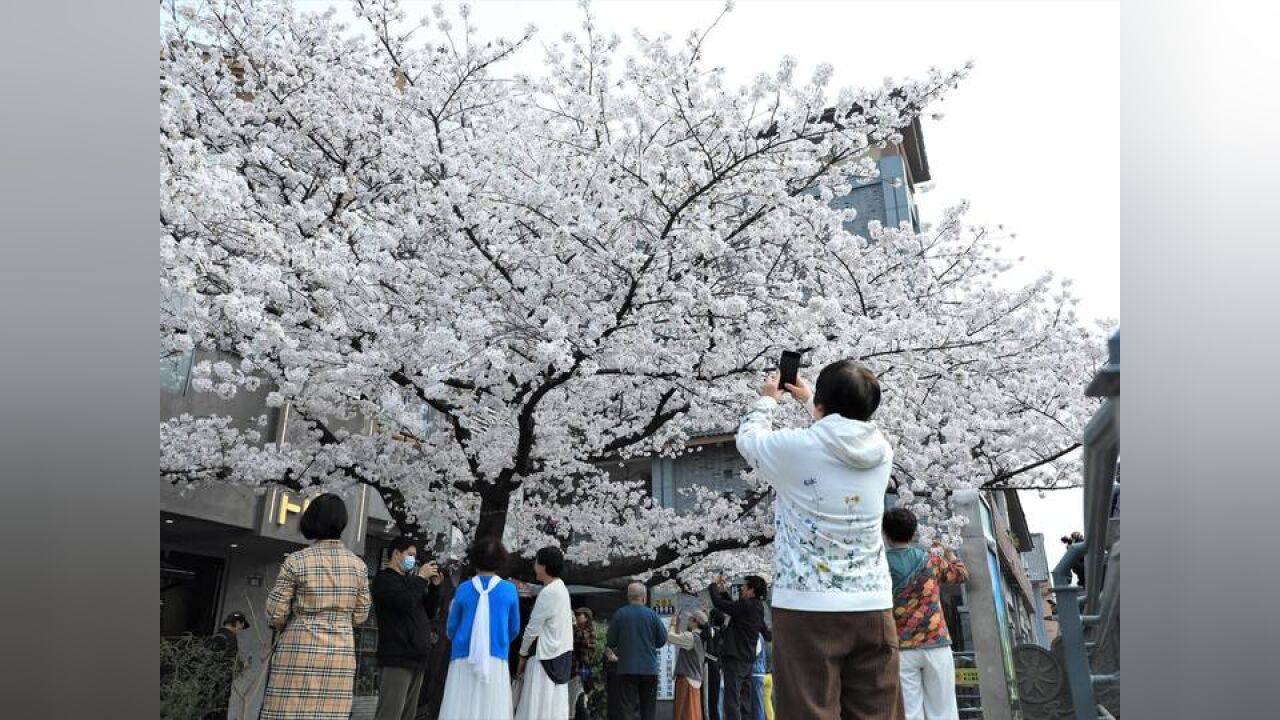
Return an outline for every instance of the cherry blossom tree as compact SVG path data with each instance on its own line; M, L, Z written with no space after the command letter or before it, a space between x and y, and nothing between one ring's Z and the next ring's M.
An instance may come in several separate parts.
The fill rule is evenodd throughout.
M701 31L680 42L635 34L635 53L622 59L619 37L602 34L587 12L581 33L547 46L542 74L507 72L511 56L530 49L534 28L517 40L481 39L464 5L454 18L440 8L416 26L393 0L357 0L360 32L276 0L173 1L161 29L161 165L162 353L208 351L228 360L196 364L192 387L226 397L261 385L307 432L287 443L271 443L227 417L172 418L161 425L163 477L174 483L280 484L309 491L365 482L379 493L403 531L419 532L428 518L446 518L466 536L507 534L520 552L554 540L568 547L570 581L593 582L624 576L695 579L734 563L758 566L773 532L770 494L748 473L746 491L733 496L691 487L687 513L658 506L645 488L610 476L609 468L630 457L680 455L698 433L730 431L781 348L806 348L813 368L840 357L857 356L879 373L886 391L878 419L895 444L898 496L933 518L931 526L952 539L960 521L948 510L948 490L1061 484L1087 412L1080 389L1096 365L1097 335L1075 318L1071 294L1047 278L1012 292L996 281L1008 267L988 230L967 226L961 206L923 232L874 226L865 238L846 230L854 214L829 203L875 173L874 152L901 141L899 130L961 80L966 70L868 89L829 89L830 65L802 81L791 58L744 88L725 87L722 69L706 67ZM352 418L374 419L373 433L339 429ZM789 422L806 420L793 402Z

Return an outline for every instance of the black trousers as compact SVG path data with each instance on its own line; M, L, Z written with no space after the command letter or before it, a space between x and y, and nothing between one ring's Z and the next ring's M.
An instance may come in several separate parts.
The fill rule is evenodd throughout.
M654 720L656 711L657 676L643 675L618 675L618 684L623 720Z
M616 671L617 663L604 663L606 702L606 720L622 720L623 714L621 699L621 689L619 683L619 677Z
M706 666L706 676L704 680L707 690L706 698L708 707L704 711L703 715L706 720L721 720L720 709L721 683L721 667L719 662L708 660Z
M725 658L722 662L722 668L724 691L724 720L757 720L754 712L755 694L752 679L753 662Z

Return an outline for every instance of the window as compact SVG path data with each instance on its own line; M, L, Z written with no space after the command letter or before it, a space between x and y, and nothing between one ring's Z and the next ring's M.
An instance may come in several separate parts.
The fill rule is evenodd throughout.
M684 455L674 461L672 467L674 494L672 506L679 512L686 512L692 509L693 499L688 492L682 492L696 487L708 489L720 493L739 494L746 490L746 484L741 475L748 467L732 443L718 443L700 446L701 451Z
M174 393L185 394L195 352L189 351L179 354L168 354L161 352L161 388ZM166 287L161 287L160 307L162 327L172 327L178 312L186 305L186 301L178 292Z
M194 351L189 351L180 355L175 355L161 358L160 365L160 376L161 388L170 392L185 395L194 357Z

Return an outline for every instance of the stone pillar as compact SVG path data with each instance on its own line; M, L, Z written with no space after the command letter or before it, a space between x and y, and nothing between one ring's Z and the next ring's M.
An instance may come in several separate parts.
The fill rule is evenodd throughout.
M965 586L972 642L979 676L981 701L984 720L1017 720L1010 706L1009 685L1006 674L1004 656L994 586L1000 579L992 576L988 557L990 552L977 493L959 491L954 496L956 511L968 517L968 523L962 530L962 546L959 552L971 575Z

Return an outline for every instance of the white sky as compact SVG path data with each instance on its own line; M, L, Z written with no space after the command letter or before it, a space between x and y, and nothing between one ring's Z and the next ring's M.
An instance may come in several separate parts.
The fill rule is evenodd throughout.
M818 63L827 62L836 67L832 86L878 84L886 77L921 76L931 65L950 70L972 59L976 65L968 79L931 111L944 113L942 120L923 119L923 131L935 189L917 196L923 222L936 218L945 207L965 198L971 202L970 222L1003 226L1018 237L1004 246L1008 256L1026 258L1013 277L1023 281L1048 270L1073 280L1082 318L1119 319L1119 96L1120 80L1119 3L1114 0L896 0L890 1L740 0L704 45L708 63L725 67L728 84L748 83L759 72L772 72L785 54L799 59L798 77L807 77ZM718 1L609 0L593 3L598 29L629 39L633 28L651 35L669 33L678 40L714 21L724 4ZM540 28L536 40L551 43L567 31L579 31L583 15L575 0L479 0L472 3L472 22L481 36L517 38L530 22ZM1082 527L1080 490L1046 492L1045 500L1024 492L1023 503L1033 532L1044 532L1051 566L1061 554L1060 536ZM537 45L514 59L509 68L536 73L543 55ZM296 0L300 10L321 10L333 4L346 21L359 26L341 1ZM430 2L406 2L410 20L430 12Z

